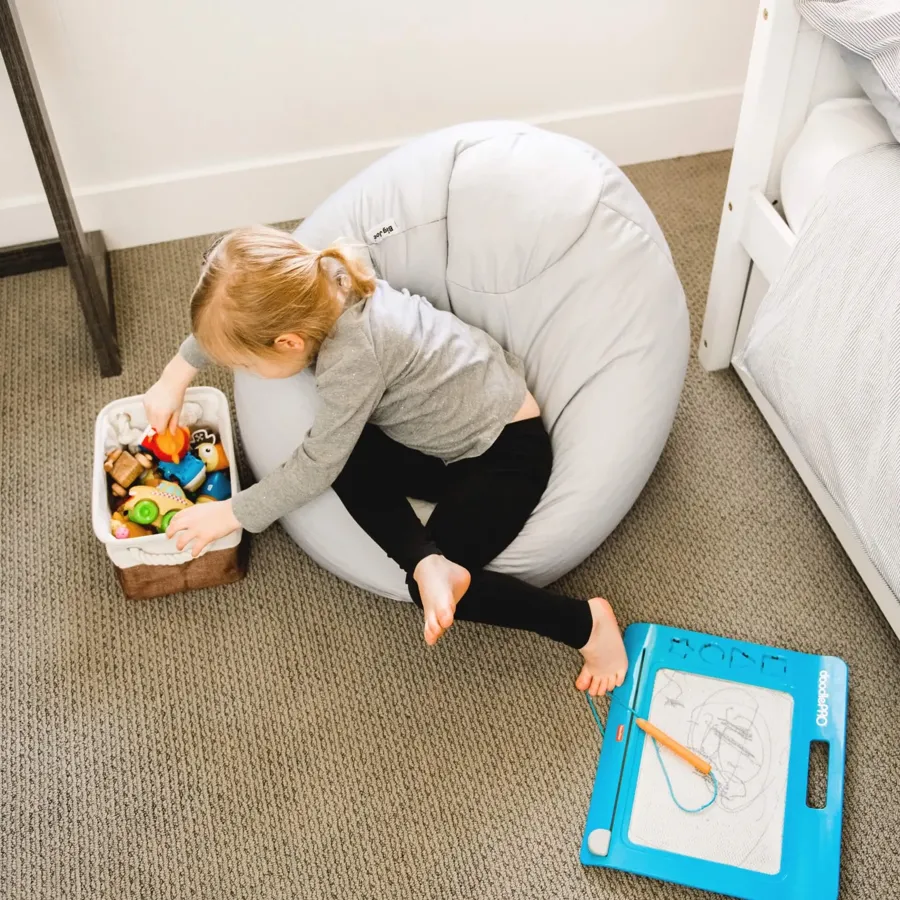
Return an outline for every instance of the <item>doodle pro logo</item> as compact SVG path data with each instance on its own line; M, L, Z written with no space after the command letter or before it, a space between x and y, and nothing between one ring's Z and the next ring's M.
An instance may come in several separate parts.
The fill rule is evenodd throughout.
M821 670L819 674L818 683L818 699L816 723L819 727L823 727L827 726L829 718L829 706L828 701L830 696L828 690L829 673L825 670Z

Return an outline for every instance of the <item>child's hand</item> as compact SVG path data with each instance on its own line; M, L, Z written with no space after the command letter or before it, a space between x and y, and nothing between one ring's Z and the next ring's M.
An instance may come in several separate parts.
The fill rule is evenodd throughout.
M161 378L144 394L144 407L148 422L160 435L168 430L175 435L181 408L184 400L184 389L179 390L177 386L168 384Z
M160 378L144 395L144 407L148 422L160 435L168 430L175 434L186 390L197 370L179 356L176 356L166 367Z
M242 527L234 515L231 500L214 502L204 502L178 512L172 519L166 532L168 538L175 539L178 551L184 550L189 543L193 542L191 549L192 554L195 559L207 545L216 540L224 537Z

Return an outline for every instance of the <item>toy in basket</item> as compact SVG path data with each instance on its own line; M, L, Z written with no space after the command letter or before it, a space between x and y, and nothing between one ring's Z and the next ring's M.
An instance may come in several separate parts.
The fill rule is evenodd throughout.
M189 548L181 552L164 533L176 513L197 503L226 500L239 489L237 473L228 461L233 458L233 438L227 400L220 391L207 387L189 388L180 426L172 433L159 434L147 426L141 396L112 402L99 413L95 431L93 511L94 532L106 548L128 597L151 597L187 589L229 583L243 576L246 561L238 554L242 536L241 530L213 543L194 560Z
M176 513L193 505L192 501L187 498L182 488L174 482L163 481L157 487L139 486L129 490L129 498L119 511L128 514L129 520L144 527L151 527L161 532L165 532Z
M121 447L113 450L107 455L104 468L110 479L110 490L114 498L126 498L111 516L110 529L114 537L124 540L166 532L174 514L199 502L211 502L229 499L231 493L228 456L215 431L205 428L192 434L180 426L174 434L170 432L160 434L150 427L142 435L140 445L146 452L132 454ZM132 524L142 526L143 532L123 526L123 516Z
M126 497L127 489L151 470L153 465L151 457L144 453L131 454L128 450L119 447L107 454L104 464L104 469L110 477L111 482L110 489L115 496Z

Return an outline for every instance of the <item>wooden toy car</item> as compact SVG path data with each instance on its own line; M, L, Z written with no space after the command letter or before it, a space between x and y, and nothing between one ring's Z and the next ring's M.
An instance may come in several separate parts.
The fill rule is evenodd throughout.
M147 471L152 469L153 463L151 457L144 453L132 453L119 447L108 454L104 463L104 469L110 476L113 481L110 489L114 495L120 497L126 496L127 489Z
M195 505L185 495L183 490L177 483L164 481L155 487L143 486L132 487L129 493L129 498L119 511L126 514L129 520L139 525L154 528L161 532L165 532L173 516L179 511Z

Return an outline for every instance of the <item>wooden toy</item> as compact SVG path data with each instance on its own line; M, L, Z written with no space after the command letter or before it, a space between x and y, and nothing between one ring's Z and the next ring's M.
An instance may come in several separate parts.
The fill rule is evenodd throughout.
M127 515L130 521L143 526L150 526L161 532L165 532L173 516L179 511L194 505L185 495L183 490L176 482L162 481L157 487L139 486L131 488L128 500L120 510Z
M190 433L185 427L178 426L174 435L169 431L159 433L151 427L147 429L141 441L141 447L153 453L160 461L178 463L190 450Z
M134 538L152 535L154 532L149 528L133 522L120 512L114 512L111 517L111 533L118 539L125 539Z
M108 454L104 463L104 470L109 474L113 481L111 488L114 495L122 497L126 496L127 489L147 471L152 468L152 460L147 454L141 453L132 454L126 450L118 448Z
M227 470L223 471L214 471L209 473L198 494L196 501L197 503L214 501L222 501L231 498L231 487L230 476Z
M190 451L179 463L159 462L159 469L166 480L175 480L187 491L193 492L198 490L206 478L207 468L198 456Z
M229 468L229 461L226 455L224 448L220 443L214 442L205 442L198 445L195 451L197 455L203 462L208 472L220 471Z

